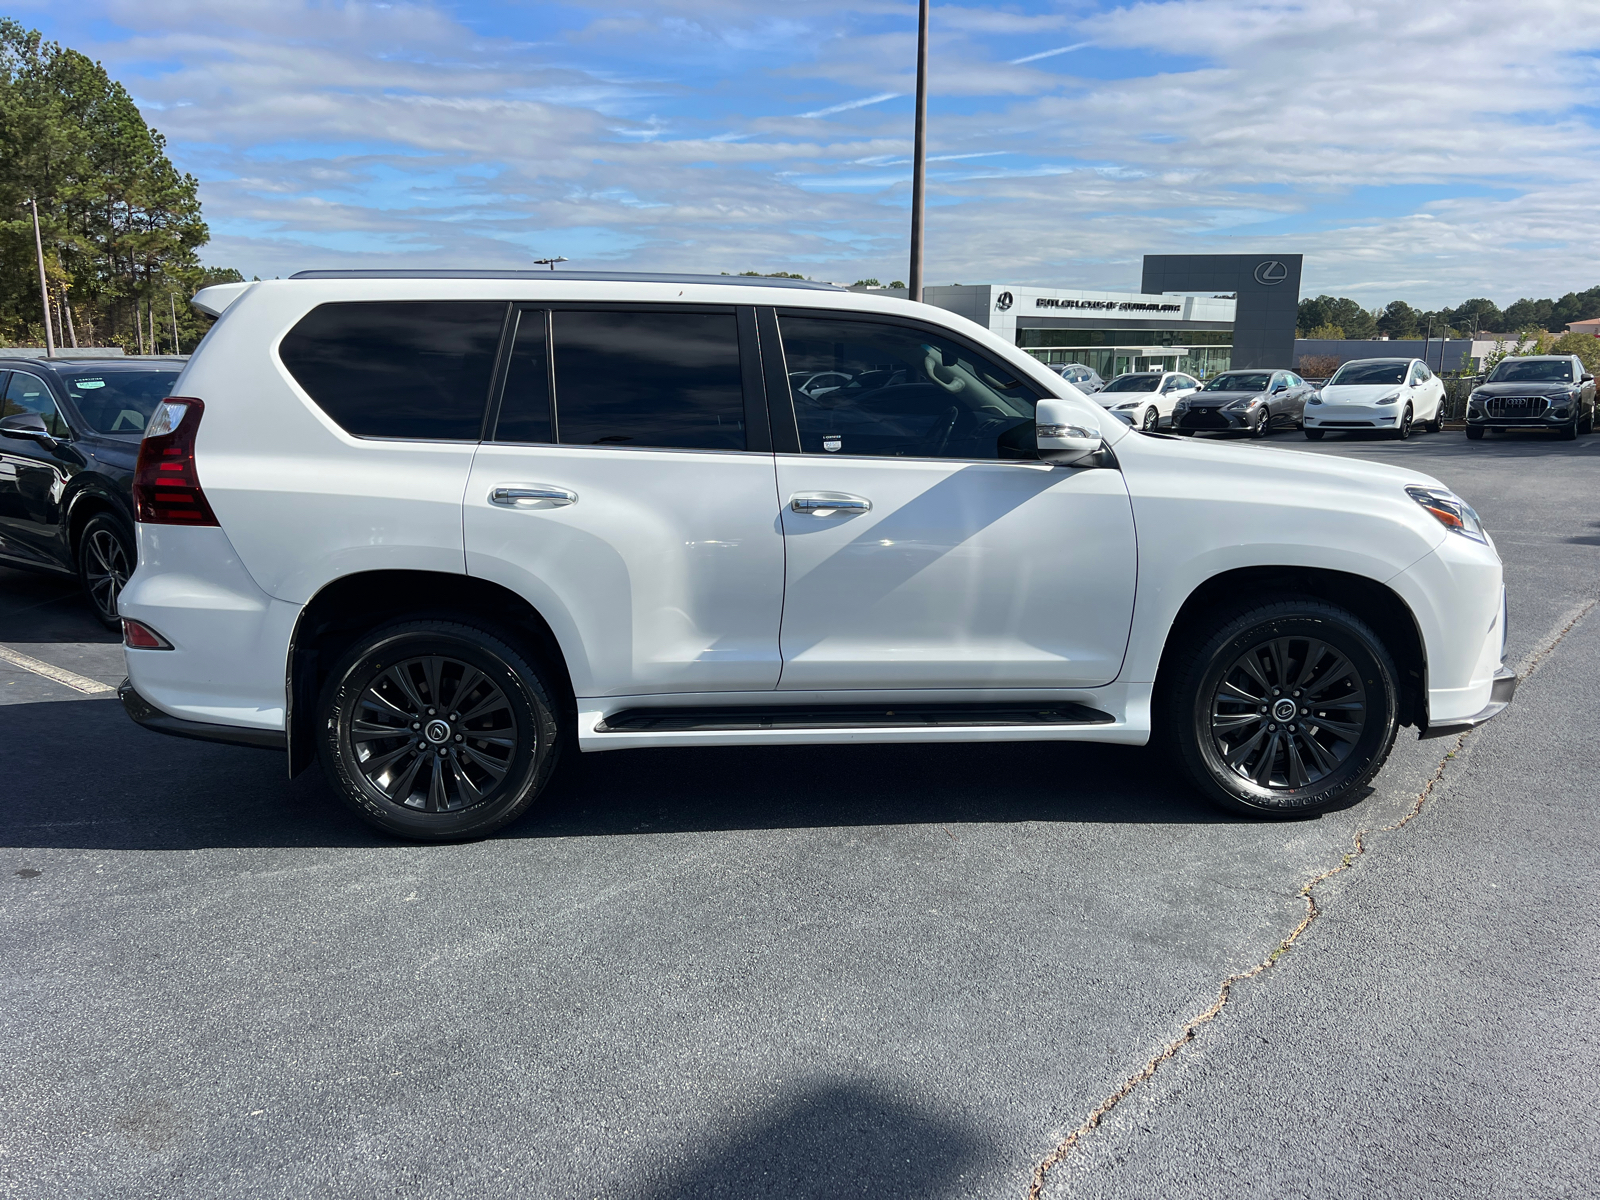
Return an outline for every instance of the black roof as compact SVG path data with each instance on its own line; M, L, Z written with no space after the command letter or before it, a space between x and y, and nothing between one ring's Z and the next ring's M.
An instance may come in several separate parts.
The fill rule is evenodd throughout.
M707 284L840 291L834 284L807 280L769 277L619 272L454 269L353 269L349 270L312 270L296 272L289 279L447 279L544 281L553 280L662 283L671 284Z

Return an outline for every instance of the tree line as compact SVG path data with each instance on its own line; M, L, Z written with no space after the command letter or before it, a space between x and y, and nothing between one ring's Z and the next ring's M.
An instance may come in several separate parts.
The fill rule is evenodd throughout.
M1503 309L1487 298L1471 298L1457 307L1431 311L1415 309L1403 300L1394 301L1379 309L1368 310L1352 299L1325 295L1299 301L1297 336L1303 338L1345 339L1446 337L1463 338L1489 334L1530 336L1539 332L1562 333L1569 322L1600 317L1600 285L1583 292L1570 292L1557 299L1520 299Z
M188 307L188 298L206 284L243 279L237 271L206 268L197 255L208 239L194 176L178 172L166 155L164 137L147 125L131 97L98 63L7 18L0 18L0 229L0 340L7 344L44 345L44 320L31 201L37 204L51 319L58 346L120 346L129 352L191 351L207 324Z

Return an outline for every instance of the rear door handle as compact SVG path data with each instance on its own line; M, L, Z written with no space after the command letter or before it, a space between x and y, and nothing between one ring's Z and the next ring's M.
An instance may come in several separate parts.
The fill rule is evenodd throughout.
M579 496L572 490L553 485L539 484L506 484L494 486L489 495L489 501L496 505L515 508L543 508L567 506L576 502Z
M872 511L871 500L843 493L809 493L794 495L790 501L790 508L797 513L823 517L857 515Z

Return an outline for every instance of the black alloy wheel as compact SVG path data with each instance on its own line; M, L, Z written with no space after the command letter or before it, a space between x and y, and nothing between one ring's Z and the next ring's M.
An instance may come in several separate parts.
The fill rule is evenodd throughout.
M1255 439L1262 439L1267 437L1269 430L1270 414L1267 409L1263 408L1255 421L1248 429L1249 436Z
M80 582L97 618L108 628L118 628L120 624L117 607L119 595L137 566L137 552L134 537L119 520L105 512L90 518L79 537L77 552Z
M1155 431L1159 425L1159 414L1158 409L1154 406L1150 406L1145 411L1141 425L1141 429L1145 431Z
M1398 694L1393 660L1377 636L1356 615L1319 600L1285 597L1223 621L1176 661L1172 685L1165 698L1166 734L1194 783L1215 802L1236 812L1283 816L1313 813L1329 808L1369 781L1387 758L1397 730Z
M486 630L444 621L414 621L377 631L347 652L325 686L319 715L320 751L325 770L345 801L366 821L391 834L422 841L450 841L485 836L526 812L548 780L559 753L555 707L538 672L508 641Z
M1391 436L1397 440L1406 440L1410 436L1413 418L1412 406L1408 403L1402 413L1399 425L1394 430Z
M1557 433L1558 440L1569 441L1576 440L1579 435L1579 423L1576 417L1571 422L1558 428Z

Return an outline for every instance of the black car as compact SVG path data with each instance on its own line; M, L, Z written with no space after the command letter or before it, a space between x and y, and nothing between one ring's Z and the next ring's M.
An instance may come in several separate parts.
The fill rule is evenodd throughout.
M1481 439L1487 430L1548 429L1567 441L1593 431L1596 405L1595 380L1575 355L1508 357L1495 366L1484 383L1473 389L1468 401L1466 435L1470 439Z
M1274 428L1297 428L1302 422L1306 403L1316 389L1292 371L1254 369L1223 372L1207 382L1202 389L1179 401L1174 412L1173 429L1178 433L1191 435L1197 431L1228 430L1247 432L1256 437L1265 437Z
M158 403L169 394L185 360L178 358L0 358L0 564L77 575L98 617L111 628L117 624L117 595L137 564L132 495L133 470L145 424Z

